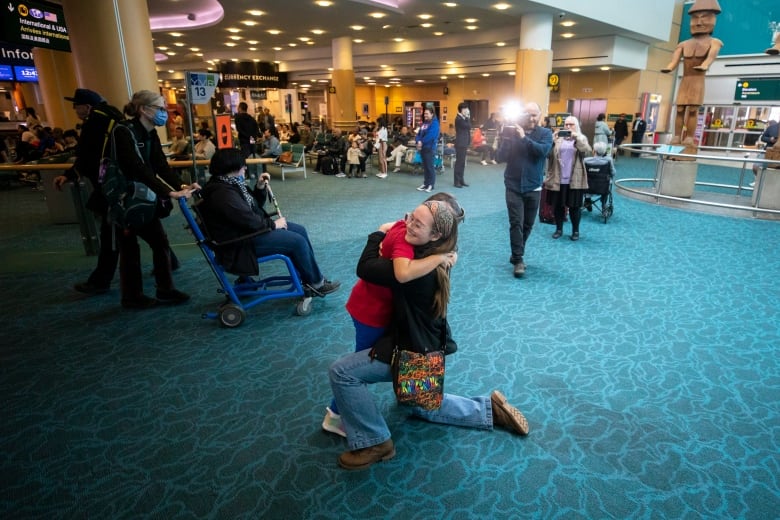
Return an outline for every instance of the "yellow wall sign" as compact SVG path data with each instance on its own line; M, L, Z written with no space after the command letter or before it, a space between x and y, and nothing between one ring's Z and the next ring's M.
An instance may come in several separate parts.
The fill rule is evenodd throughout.
M548 76L548 80L547 85L550 90L554 92L559 91L560 77L557 73L549 73Z

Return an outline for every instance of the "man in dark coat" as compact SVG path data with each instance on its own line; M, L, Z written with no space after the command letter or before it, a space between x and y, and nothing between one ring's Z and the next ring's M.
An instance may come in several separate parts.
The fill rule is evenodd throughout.
M454 172L454 187L460 188L469 186L464 179L464 175L467 150L471 141L470 109L468 103L462 102L458 105L458 113L455 119L455 128L456 132L455 145L456 156L453 170Z
M622 112L614 125L614 138L615 136L614 149L617 150L622 156L622 151L618 150L619 147L628 135L628 126L626 120L626 115Z

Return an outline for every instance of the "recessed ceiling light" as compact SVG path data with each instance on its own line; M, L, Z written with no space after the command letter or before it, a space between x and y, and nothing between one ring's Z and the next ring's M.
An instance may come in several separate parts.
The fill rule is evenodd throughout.
M377 12L372 12L374 13L369 13L369 16L376 19L380 19L385 17L386 15L385 13Z
M324 34L325 31L320 29L312 29L310 32L316 35L320 35Z
M571 71L574 72L578 72L582 70L579 68L572 68Z
M399 43L404 41L404 38L397 37L392 39L394 40L392 41L398 42L399 42Z
M429 28L433 26L433 24L431 23L423 23L419 25L424 28Z
M488 73L482 73L481 75L484 77L488 77L491 75Z
M381 64L380 67L381 68L386 68L389 66L385 64Z
M564 27L571 27L577 24L573 21L562 21L560 25Z
M236 35L232 35L228 37L232 40L233 40L237 41L243 39L241 36Z
M253 16L262 16L266 13L265 12L258 10L251 10L247 11L247 13Z
M468 18L464 20L465 23L472 24L476 23L478 20L474 18Z
M247 26L251 26L250 27L258 25L258 22L257 22L253 20L244 20L240 22L240 23Z
M504 42L496 42L496 46L501 47L506 46L506 43Z
M477 30L478 28L478 26L473 25L469 25L464 27L468 30Z
M443 4L445 7L449 7L451 8L453 7L457 7L457 3L451 2L446 2Z
M223 45L229 46L227 47L233 47L238 45L234 42L227 42Z
M172 73L171 74L175 72L173 69L169 69L168 72L168 73Z
M599 70L606 71L610 70L610 66L603 66L599 68L601 69Z
M563 38L571 38L575 36L574 33L562 33L561 36Z
M510 4L501 2L493 5L493 8L501 11L509 9L511 6Z
M305 42L309 41L312 39L308 37L299 37L298 40Z
M297 45L297 43L291 42L292 43L288 43L288 46L292 47L296 47Z
M255 47L249 47L249 50L252 51L257 51L257 48Z
M425 13L423 14L418 15L418 18L425 20L428 20L432 18L433 16L433 15Z
M159 50L163 50L164 51L169 49L169 47L165 46L159 46L158 48Z
M281 47L273 47L273 50L278 51L280 51L284 49Z
M189 49L191 50L189 51L195 52L199 52L201 48L193 47Z
M516 72L514 71L510 71L509 70L508 75L513 76L517 75L516 74Z
M353 39L353 42L356 43L362 43L365 41L362 39Z
M316 4L317 5L321 7L327 7L331 6L333 2L329 0L319 0L315 2Z
M194 54L197 56L202 57L203 57L203 53L199 52Z
M354 25L350 26L351 29L356 31L360 31L364 29L366 27L359 25Z
M436 36L443 36L445 32L437 31L433 33Z
M247 43L251 45L256 45L260 42L256 40L247 40Z
M416 83L423 83L426 81L422 79L417 79L413 81Z
M467 76L460 74L462 75L458 75L458 78L461 79L465 79L466 77Z
M182 42L174 42L173 46L182 47L186 45L186 44Z
M449 60L445 62L447 65L452 65L456 62Z
M168 34L171 36L176 37L178 37L176 38L183 36L183 34L178 32L172 32Z
M237 33L241 32L241 29L237 28L235 28L231 27L226 29L227 31L233 33Z
M282 31L275 29L271 29L267 31L267 32L273 35L277 35L281 34Z

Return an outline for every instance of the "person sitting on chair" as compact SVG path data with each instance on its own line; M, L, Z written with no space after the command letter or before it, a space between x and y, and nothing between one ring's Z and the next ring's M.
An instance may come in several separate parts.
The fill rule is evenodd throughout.
M289 257L299 273L302 281L314 296L324 296L339 289L340 282L327 280L322 274L315 258L307 231L303 226L288 221L281 216L275 220L262 208L268 197L267 186L271 176L266 173L261 174L255 186L250 190L245 183L246 162L240 150L227 148L217 150L211 160L209 168L212 176L202 191L203 199L199 208L210 237L217 242L225 242L255 233L256 235L215 249L217 260L228 272L244 276L250 276L259 274L257 258L274 254L281 254Z
M614 178L616 172L612 156L607 154L608 146L605 142L600 141L593 144L593 149L594 155L591 157L586 157L583 161L587 170L591 167L604 167L609 169L610 179ZM584 206L588 212L592 211L592 200L590 196L585 197ZM604 208L604 205L607 201L607 192L600 194L600 203Z

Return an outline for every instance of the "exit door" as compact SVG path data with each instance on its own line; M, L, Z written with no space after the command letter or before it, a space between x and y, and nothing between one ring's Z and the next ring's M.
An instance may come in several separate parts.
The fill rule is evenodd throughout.
M576 99L568 101L567 112L578 118L582 133L587 136L590 144L593 145L593 140L595 128L595 124L598 114L602 113L606 114L607 103L607 99Z

